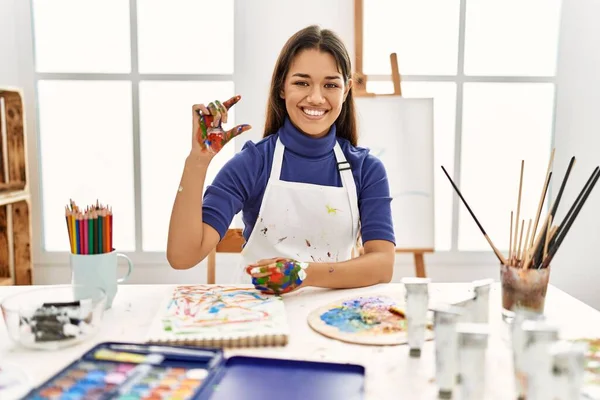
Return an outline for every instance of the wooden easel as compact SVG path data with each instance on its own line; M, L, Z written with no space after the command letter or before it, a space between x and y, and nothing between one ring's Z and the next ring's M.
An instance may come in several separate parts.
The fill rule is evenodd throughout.
M402 96L401 83L401 75L400 77L398 62L396 53L390 54L391 72L391 76L394 88L393 94L379 94L369 93L366 89L368 76L363 73L363 18L364 14L363 9L363 0L354 0L355 12L355 16L354 20L355 26L355 70L353 82L353 86L354 96L361 97L388 96ZM396 248L396 253L413 253L415 266L415 272L417 277L427 277L425 266L424 253L434 253L434 248L414 248L410 249L400 248Z

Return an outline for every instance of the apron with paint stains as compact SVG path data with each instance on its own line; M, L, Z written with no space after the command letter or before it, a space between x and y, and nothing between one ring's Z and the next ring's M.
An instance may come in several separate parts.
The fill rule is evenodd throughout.
M337 141L333 148L342 182L342 187L323 186L312 184L282 181L280 177L285 147L278 138L275 150L270 177L268 181L254 228L242 252L242 258L240 283L250 283L252 278L244 272L246 266L262 259L277 257L284 257L306 262L339 262L349 260L356 243L359 227L359 214L356 188L351 169Z

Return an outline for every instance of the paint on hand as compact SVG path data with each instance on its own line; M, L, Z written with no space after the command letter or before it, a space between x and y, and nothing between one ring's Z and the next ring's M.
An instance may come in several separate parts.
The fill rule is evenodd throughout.
M219 101L212 102L208 105L209 115L205 115L201 110L198 110L199 118L199 129L196 135L198 141L205 151L216 154L221 150L226 143L247 130L251 129L250 125L245 124L239 125L227 131L222 128L222 121L221 117L226 111L240 100L241 96L235 96L221 104ZM218 123L215 124L215 116L218 116Z
M368 335L397 333L406 331L406 319L395 312L390 311L390 307L398 307L393 299L376 297L360 297L343 302L341 306L330 309L321 315L320 319L328 325L335 327L340 331L344 332Z
M311 247L311 244L308 239L305 239L305 240L307 247Z
M271 264L260 266L251 265L246 268L246 272L252 276L252 282L255 287L262 292L280 295L293 291L301 285L307 276L306 270L309 263L283 258L278 258Z

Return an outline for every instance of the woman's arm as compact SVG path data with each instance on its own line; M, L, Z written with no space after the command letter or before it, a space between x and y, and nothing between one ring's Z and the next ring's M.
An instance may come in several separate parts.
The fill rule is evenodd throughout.
M364 254L356 258L344 262L324 263L310 263L306 271L306 278L301 286L311 286L327 288L352 288L369 286L381 283L387 283L391 281L393 274L393 270L395 258L395 247L394 243L383 240L370 240L364 244Z
M188 269L200 263L220 241L220 234L216 229L203 221L203 199L204 185L209 164L218 151L229 141L250 128L250 125L239 125L225 133L221 128L221 122L227 123L227 110L240 100L241 96L236 96L226 101L223 105L218 101L209 104L208 108L203 105L193 105L192 110L192 148L185 162L179 188L173 206L169 227L167 246L167 260L174 269Z
M176 196L171 215L167 247L167 260L174 269L189 269L202 261L218 243L220 239L219 233L211 226L203 222L202 211L202 198L208 163L190 153L186 160L180 184L180 189Z

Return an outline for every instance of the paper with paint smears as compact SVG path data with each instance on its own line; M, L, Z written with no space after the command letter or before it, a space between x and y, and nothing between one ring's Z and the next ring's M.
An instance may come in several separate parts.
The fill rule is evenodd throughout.
M252 347L266 345L286 345L289 337L289 328L283 300L279 296L266 295L255 289L221 285L188 285L176 287L166 299L154 320L149 332L147 342L156 343L172 343L205 346L229 347L234 346Z
M406 319L401 315L405 308L402 302L386 296L372 295L374 296L362 296L339 300L316 309L309 315L308 322L312 329L325 336L345 342L372 345L394 345L406 343L408 339ZM432 324L426 331L426 339L429 340L433 338Z

